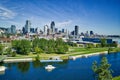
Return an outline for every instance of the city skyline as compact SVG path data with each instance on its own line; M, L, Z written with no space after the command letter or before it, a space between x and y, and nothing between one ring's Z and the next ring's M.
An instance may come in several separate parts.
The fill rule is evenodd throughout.
M119 0L59 0L61 1L55 0L0 0L0 27L9 27L12 25L16 25L16 27L21 29L25 26L25 22L26 20L30 20L32 24L31 26L33 27L37 27L41 29L43 29L43 26L48 25L50 26L51 21L55 21L55 27L59 28L63 28L67 29L71 31L73 30L75 25L78 25L79 27L79 32L91 31L91 30L98 33L99 34L106 34L111 35L111 34L115 35L120 35L119 28L120 30L120 4L119 6L120 2Z

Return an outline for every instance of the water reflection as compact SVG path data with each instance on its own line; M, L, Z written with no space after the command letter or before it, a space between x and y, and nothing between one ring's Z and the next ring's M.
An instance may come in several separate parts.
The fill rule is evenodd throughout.
M17 67L20 71L24 73L28 71L30 67L30 62L19 62L21 63L17 63Z
M5 71L0 71L0 75L4 75L5 73Z
M33 64L32 62L34 68L39 68L40 66L40 61L38 60L34 61L33 60Z

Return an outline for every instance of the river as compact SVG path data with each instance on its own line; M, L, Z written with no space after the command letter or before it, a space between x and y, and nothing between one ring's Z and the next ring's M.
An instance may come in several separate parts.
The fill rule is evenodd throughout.
M0 72L0 80L94 80L93 72L91 68L92 66L93 61L95 61L95 60L99 63L102 57L105 56L107 57L108 61L111 65L111 69L115 72L111 74L114 76L112 77L120 75L120 52L116 53L104 54L92 56L85 58L79 58L75 60L64 60L64 62L54 63L40 63L39 61L31 62L27 62L11 63L1 63L0 65L5 66L8 68L4 71L6 72ZM49 65L47 64L51 64L56 67L54 70L50 71L45 70L45 66Z

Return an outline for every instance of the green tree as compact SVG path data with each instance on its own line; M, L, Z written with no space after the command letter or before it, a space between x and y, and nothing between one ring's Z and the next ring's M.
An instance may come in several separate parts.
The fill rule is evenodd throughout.
M109 70L109 69L111 65L109 64L108 63L107 58L105 57L103 57L99 65L98 65L96 61L94 62L93 63L92 70L94 71L96 79L99 80L112 80L112 73L111 75L112 71L113 70Z
M87 49L94 48L94 44L90 44L90 43L86 45L86 47Z
M107 41L104 37L102 40L101 38L101 47L106 47L107 43Z
M0 44L0 53L2 56L3 52L3 46L4 45Z
M36 54L43 53L43 50L41 48L35 47L35 52Z
M20 49L21 54L28 54L30 52L31 46L31 42L27 40L21 40Z
M16 50L17 53L22 54L28 54L30 52L31 48L31 42L28 40L23 40L25 39L21 40L16 40L12 41L12 48Z

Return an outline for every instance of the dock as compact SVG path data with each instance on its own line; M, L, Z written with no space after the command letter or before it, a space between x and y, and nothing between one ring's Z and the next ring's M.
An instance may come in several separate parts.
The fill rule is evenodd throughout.
M6 59L2 61L6 63L7 63L20 62L32 62L34 60L31 58L24 58L22 59Z
M63 60L59 59L61 60L40 60L40 62L63 62Z

